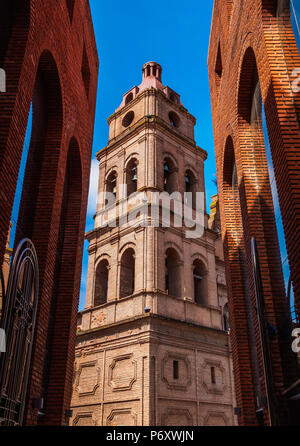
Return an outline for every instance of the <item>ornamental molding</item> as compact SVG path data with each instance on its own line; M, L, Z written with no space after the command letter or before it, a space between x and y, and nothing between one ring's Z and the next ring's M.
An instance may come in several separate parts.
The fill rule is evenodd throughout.
M229 424L229 421L227 416L222 412L208 411L206 416L204 420L204 426L208 426L209 424L209 419L212 417L218 418L222 418L223 419L226 426Z
M181 417L186 417L188 424L186 424L192 426L194 425L193 420L193 418L189 410L190 409L184 408L179 409L177 408L168 408L162 415L161 422L163 427L164 426L168 426L168 418L173 415L178 415Z
M133 420L133 425L136 426L137 424L137 413L133 410L130 408L126 408L122 409L116 409L112 410L110 414L107 418L107 425L110 426L111 426L114 419L117 415L130 415Z
M95 395L96 391L99 387L100 375L101 372L100 367L97 366L98 361L89 361L91 362L87 362L79 364L77 372L77 377L75 387L77 392L80 397L86 396ZM95 370L95 381L94 385L92 389L88 391L82 391L80 383L80 379L82 372L82 371L87 368L94 368Z
M162 381L166 383L167 387L174 390L187 390L188 386L190 386L192 381L191 376L191 365L190 361L187 356L176 352L172 353L168 352L162 360L161 367L161 375ZM169 360L180 361L184 363L186 367L187 376L183 379L177 379L179 380L172 379L168 379L166 375L166 366Z
M131 390L133 385L137 379L137 362L131 358L133 358L133 354L126 354L115 357L112 362L109 366L108 377L108 382L109 386L111 386L113 391L120 391ZM131 364L131 368L130 373L128 370L124 371L124 375L118 378L114 378L114 372L118 364L122 361L127 361Z
M76 417L73 420L73 426L75 426L78 424L79 420L88 418L91 419L92 425L92 426L96 426L97 424L97 420L93 412L80 412L82 413L77 413Z
M202 385L206 391L207 393L219 395L223 395L225 392L227 387L226 382L226 372L224 367L223 366L221 361L216 361L208 359L206 359L202 365ZM205 370L209 368L214 367L220 371L221 371L221 375L222 379L221 381L214 384L209 381L210 382L205 381Z

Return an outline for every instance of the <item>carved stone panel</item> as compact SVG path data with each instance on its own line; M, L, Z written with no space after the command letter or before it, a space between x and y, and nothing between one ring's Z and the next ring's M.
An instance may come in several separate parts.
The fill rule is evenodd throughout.
M222 412L218 412L211 411L209 412L208 412L206 418L205 416L204 425L207 426L227 426L228 424L228 419L224 413Z
M107 419L107 426L136 426L137 424L137 413L130 408L126 408L122 409L113 409Z
M225 370L220 361L215 361L207 359L202 365L202 384L207 393L223 395L226 389L226 375ZM213 373L214 379L212 379L212 369L214 370Z
M78 373L77 371L76 389L79 395L80 396L95 395L96 390L99 386L100 380L100 369L97 364L97 361L92 361L88 362L79 364Z
M161 373L162 379L167 385L168 389L181 390L186 390L191 383L191 365L189 360L187 356L180 354L176 352L168 352L162 361L162 369ZM177 362L176 369L177 367L177 373L174 377L174 362Z
M73 426L96 426L96 419L92 413L84 412L86 413L78 413L74 419L73 422Z
M134 355L130 354L126 354L114 358L112 362L109 367L108 376L108 382L114 391L132 390L131 389L137 378L137 365L136 361L132 359Z
M162 416L161 422L162 426L193 426L193 418L189 410L184 408L180 409L176 408L170 408L166 410L166 411Z

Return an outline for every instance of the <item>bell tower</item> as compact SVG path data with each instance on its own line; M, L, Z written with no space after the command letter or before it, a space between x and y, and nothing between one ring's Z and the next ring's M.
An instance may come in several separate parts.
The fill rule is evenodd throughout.
M210 226L205 203L204 163L208 154L196 144L194 138L195 118L184 108L179 94L162 83L162 68L158 63L148 62L142 68L142 83L125 93L120 107L108 118L109 132L108 145L97 153L100 171L97 209L94 229L86 235L89 242L89 258L85 309L79 315L72 404L73 412L72 424L113 425L234 425L233 408L233 390L226 304L227 300L222 244L219 233ZM190 210L189 218L185 219L183 213L187 204ZM193 235L192 220L200 232Z

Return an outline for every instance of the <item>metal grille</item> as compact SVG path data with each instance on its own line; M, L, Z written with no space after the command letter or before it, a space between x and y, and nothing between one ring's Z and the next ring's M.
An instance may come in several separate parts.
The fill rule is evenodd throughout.
M20 243L14 255L10 270L0 326L6 332L6 353L1 353L0 370L0 425L13 426L21 425L23 421L29 371L37 308L38 290L39 280L37 255L33 243L28 239L24 239Z

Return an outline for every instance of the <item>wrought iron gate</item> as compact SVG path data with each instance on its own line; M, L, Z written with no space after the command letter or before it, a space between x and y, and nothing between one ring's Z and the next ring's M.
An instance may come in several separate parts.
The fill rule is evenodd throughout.
M0 323L0 328L4 330L6 335L6 353L0 353L0 425L15 426L21 425L23 421L30 363L36 316L39 280L38 263L36 252L33 243L28 239L24 239L20 243L14 255L10 269L7 287L7 289L4 293L2 317Z

